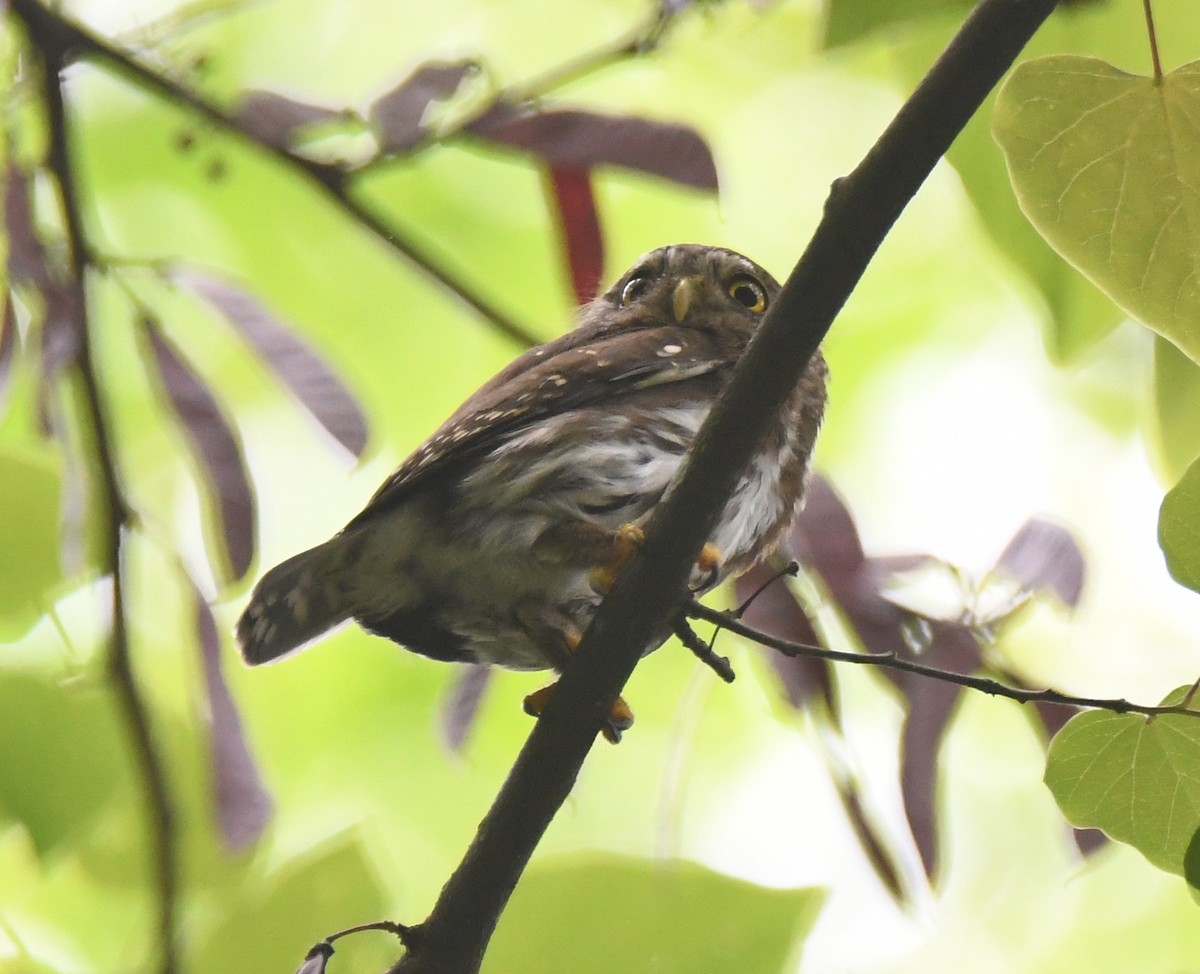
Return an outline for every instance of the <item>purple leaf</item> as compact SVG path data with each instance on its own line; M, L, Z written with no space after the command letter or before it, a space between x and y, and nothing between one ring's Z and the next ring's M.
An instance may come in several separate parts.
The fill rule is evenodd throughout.
M808 615L798 601L782 576L767 563L759 563L738 577L734 582L735 596L740 604L755 596L742 615L743 622L755 629L781 639L809 645L823 645ZM833 672L827 661L799 656L787 656L773 650L767 650L770 663L780 679L790 704L796 708L805 707L816 695L823 699L831 715L837 720L837 702L833 687Z
M927 875L932 879L937 866L936 775L942 737L959 694L959 688L934 680L926 680L921 686L912 688L902 739L901 787L905 813Z
M81 352L84 329L82 318L83 309L81 289L49 280L42 289L43 313L40 334L40 367L37 378L38 385L37 400L39 425L43 435L58 437L63 444L70 441L61 435L65 429L64 424L54 422L52 418L55 383L60 372L76 362Z
M252 90L245 93L237 108L236 117L241 127L263 143L283 149L288 149L297 130L316 123L325 122L343 117L343 112L326 107L300 102L275 92L263 90Z
M216 496L227 560L235 579L241 578L250 566L255 550L254 500L240 446L234 433L221 412L209 388L152 322L146 322L155 362L165 391Z
M60 281L52 271L33 219L29 179L15 164L7 167L5 197L5 228L8 244L7 268L11 282L30 285L41 294L44 309L41 333L41 391L44 430L48 428L44 416L49 387L60 370L76 361L81 350L82 331L81 322L82 303L81 285Z
M700 189L715 191L718 187L715 165L706 141L693 129L686 126L627 116L606 115L582 110L535 111L498 103L468 127L468 131L493 142L533 152L552 165L585 170L598 165L613 165L641 171Z
M804 508L796 521L785 546L787 554L816 569L839 603L844 595L852 595L857 583L857 576L866 559L852 515L843 501L823 477L813 476L806 492Z
M831 597L849 621L869 653L903 653L906 649L903 634L904 613L881 595L881 589L886 575L865 559L860 539L850 511L828 482L815 476L807 490L805 506L783 545L784 552L814 570L824 582Z
M82 350L83 329L82 316L83 308L81 291L74 286L51 283L43 290L44 306L41 341L42 373L47 380L52 379L61 370L75 363Z
M937 865L937 835L936 786L937 764L942 738L961 691L956 685L911 673L886 671L887 676L903 691L907 705L902 741L901 784L905 812L927 875L933 879ZM969 629L954 624L934 623L932 643L924 663L955 672L969 672L979 667L981 658L979 646Z
M467 60L456 62L432 62L421 66L392 89L377 99L369 109L369 118L379 137L381 148L389 152L403 152L419 142L424 134L424 123L427 110L433 102L446 99L457 91L465 79L477 73L479 69L477 62Z
M1048 590L1054 591L1066 606L1076 607L1081 594L1085 571L1085 561L1082 552L1070 533L1061 526L1036 518L1027 521L1014 536L998 559L996 567L1013 576L1031 591Z
M176 271L172 278L212 304L242 333L311 416L339 443L355 456L361 455L367 440L366 419L352 392L334 373L318 353L255 299L233 282L192 269Z
M865 814L857 788L853 782L835 777L835 783L847 818L867 858L880 880L896 902L902 904L906 901L899 870L887 846Z
M549 183L557 214L576 301L580 305L587 304L598 292L604 268L604 243L591 182L590 170L551 165L548 171Z
M443 736L452 753L461 751L471 727L478 713L483 696L491 677L490 668L482 665L470 665L461 670L451 689L449 696L442 707L441 722Z
M325 974L328 961L334 952L333 946L327 941L322 941L311 948L306 955L304 962L295 974Z
M16 328L15 315L11 292L5 291L3 297L3 310L0 316L0 409L2 411L15 358L16 344Z
M1070 719L1080 712L1080 708L1075 706L1056 704L1038 700L1034 705L1034 712L1038 721L1044 729L1047 741L1053 738ZM1019 687L1028 688L1026 683L1010 673L1004 673L1005 681Z
M46 255L35 229L31 209L29 181L26 174L15 165L10 163L6 170L5 201L5 228L8 249L7 258L7 270L10 281L17 283L28 283L42 290L49 284L51 276L46 260Z
M1076 846L1085 857L1090 856L1106 846L1109 841L1108 837L1102 830L1091 828L1073 828L1072 833Z
M59 544L60 560L65 573L70 576L80 573L87 567L89 536L104 536L109 529L107 524L97 533L89 506L93 495L89 478L92 472L79 450L68 448L73 442L70 426L57 402L51 399L45 401L41 419L45 433L63 445L62 490L59 507Z
M213 777L216 816L224 843L231 850L240 851L254 844L262 834L270 818L272 807L271 797L264 786L244 735L240 717L223 676L220 663L220 641L212 613L199 592L193 588L195 618L209 705L210 725L209 746Z

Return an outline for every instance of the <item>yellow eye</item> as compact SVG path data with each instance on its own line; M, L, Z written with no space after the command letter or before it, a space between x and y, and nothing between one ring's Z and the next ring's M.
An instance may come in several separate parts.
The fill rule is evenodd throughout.
M629 305L646 291L650 284L649 277L635 276L626 284L622 292L621 299L621 303L623 307Z
M767 298L765 290L759 282L749 276L739 276L729 283L727 290L728 295L739 304L754 313L761 313L765 311L767 306Z

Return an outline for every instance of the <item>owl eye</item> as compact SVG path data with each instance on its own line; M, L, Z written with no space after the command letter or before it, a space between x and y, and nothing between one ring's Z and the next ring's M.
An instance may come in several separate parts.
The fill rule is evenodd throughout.
M747 276L743 276L734 279L727 287L727 292L730 297L742 306L755 313L761 313L765 311L767 306L767 298L765 290L759 282Z
M622 306L628 306L639 297L646 292L651 282L649 277L638 276L633 278L626 284L621 296L621 302Z

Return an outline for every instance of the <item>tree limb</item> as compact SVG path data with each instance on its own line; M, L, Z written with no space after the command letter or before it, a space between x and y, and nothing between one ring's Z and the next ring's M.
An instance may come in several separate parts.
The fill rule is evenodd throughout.
M625 569L594 620L460 864L444 888L429 918L414 930L410 948L388 974L474 974L494 927L532 852L572 786L612 701L630 675L644 646L652 644L687 596L686 582L697 555L769 423L781 407L890 227L966 122L1055 6L1055 0L983 0L862 163L834 186L819 227L697 438L678 480L647 526L645 548Z

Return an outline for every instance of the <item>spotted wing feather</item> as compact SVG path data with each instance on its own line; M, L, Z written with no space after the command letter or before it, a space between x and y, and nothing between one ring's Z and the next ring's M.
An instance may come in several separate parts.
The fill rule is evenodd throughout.
M402 503L436 475L461 462L492 449L508 437L547 416L587 406L598 401L620 402L619 391L634 393L644 388L682 382L729 368L729 359L717 346L721 341L708 331L651 321L640 326L598 329L600 335L587 334L584 326L546 345L528 351L472 396L384 482L363 511L346 526L349 531Z

